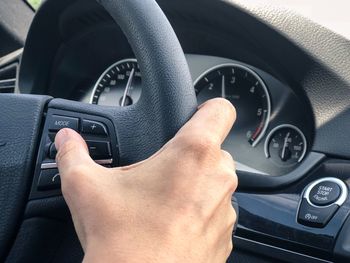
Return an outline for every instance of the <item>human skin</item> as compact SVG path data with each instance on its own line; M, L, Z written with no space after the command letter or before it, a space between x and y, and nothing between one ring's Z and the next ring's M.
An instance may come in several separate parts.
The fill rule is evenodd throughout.
M74 130L64 129L57 134L55 142L58 153L56 158L61 176L62 192L71 212L75 228L85 253L84 262L192 262L225 262L232 250L232 233L236 215L231 203L231 198L238 184L234 162L230 154L221 149L221 145L231 129L236 117L235 108L225 99L213 99L200 106L197 112L187 124L160 150L147 160L130 166L110 169L97 165L90 157L84 140Z

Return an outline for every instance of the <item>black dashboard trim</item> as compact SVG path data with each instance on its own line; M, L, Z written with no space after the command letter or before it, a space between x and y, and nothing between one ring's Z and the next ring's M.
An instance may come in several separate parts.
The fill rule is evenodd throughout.
M278 188L281 188L297 181L301 179L314 168L324 160L327 158L324 154L315 152L310 152L301 164L295 169L291 172L285 175L277 176L264 176L262 175L249 173L241 171L237 171L238 177L239 175L240 190L244 190L254 188L252 189L266 191Z
M254 254L260 254L269 257L273 256L274 263L277 259L284 262L288 262L292 263L296 262L301 263L333 263L330 261L326 260L299 253L285 249L255 241L239 236L234 236L234 244L236 248L248 251Z

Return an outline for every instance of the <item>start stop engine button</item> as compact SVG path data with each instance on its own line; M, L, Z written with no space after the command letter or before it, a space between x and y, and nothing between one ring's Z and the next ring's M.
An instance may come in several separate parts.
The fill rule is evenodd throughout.
M305 190L300 203L299 210L297 215L297 219L299 223L309 227L322 228L326 226L346 200L348 196L348 186L341 180L337 178L330 178L323 178L315 181L308 185Z
M336 183L331 181L325 181L319 183L312 188L310 192L309 199L311 203L317 206L326 206L330 205L334 203L338 200L341 195L341 190L340 186Z

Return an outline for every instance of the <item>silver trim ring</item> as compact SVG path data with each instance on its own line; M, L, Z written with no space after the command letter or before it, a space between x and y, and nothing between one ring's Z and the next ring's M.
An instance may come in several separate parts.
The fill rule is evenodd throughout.
M133 58L127 58L129 59L124 59L116 62L106 69L101 75L95 84L91 94L89 103L92 104L93 102L94 96L96 91L98 87L98 86L104 77L112 68L116 67L121 64L123 63L130 62L137 63L137 59Z
M335 204L339 206L339 207L343 205L346 200L348 196L348 188L346 184L341 180L337 178L327 177L326 178L322 178L313 182L307 186L304 192L303 196L311 206L318 208L325 208L331 206ZM337 201L327 206L318 206L313 204L310 200L310 193L313 188L318 184L326 181L336 183L341 189L341 194Z
M220 64L210 68L203 73L196 79L194 83L194 88L198 83L198 82L208 74L212 72L221 68L228 67L236 67L245 70L254 76L259 82L263 88L264 92L265 92L267 101L267 114L266 121L262 130L260 134L251 146L256 147L257 145L261 140L264 136L267 130L270 121L271 111L271 100L268 89L263 80L257 73L247 66L246 66L242 64L234 63L223 63L225 64Z
M42 163L41 165L41 169L44 170L50 169L54 169L58 168L58 166L56 162L51 162L53 163ZM108 165L113 164L113 159L107 159L105 160L95 160L96 163L100 165Z
M271 130L267 137L265 141L264 150L266 158L270 158L270 156L268 148L271 138L276 131L283 128L289 128L293 129L298 132L301 136L305 146L303 152L301 156L298 160L298 163L300 163L304 158L306 154L308 145L307 146L307 141L305 136L301 130L295 126L290 124L284 124L280 125Z

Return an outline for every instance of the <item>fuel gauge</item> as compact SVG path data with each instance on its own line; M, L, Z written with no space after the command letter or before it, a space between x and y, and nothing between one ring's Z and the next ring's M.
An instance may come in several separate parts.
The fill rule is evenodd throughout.
M305 137L301 130L292 125L286 124L277 127L272 130L269 134L266 140L265 145L265 153L266 157L272 160L276 164L280 166L291 166L301 162L305 156L307 149L307 142Z

